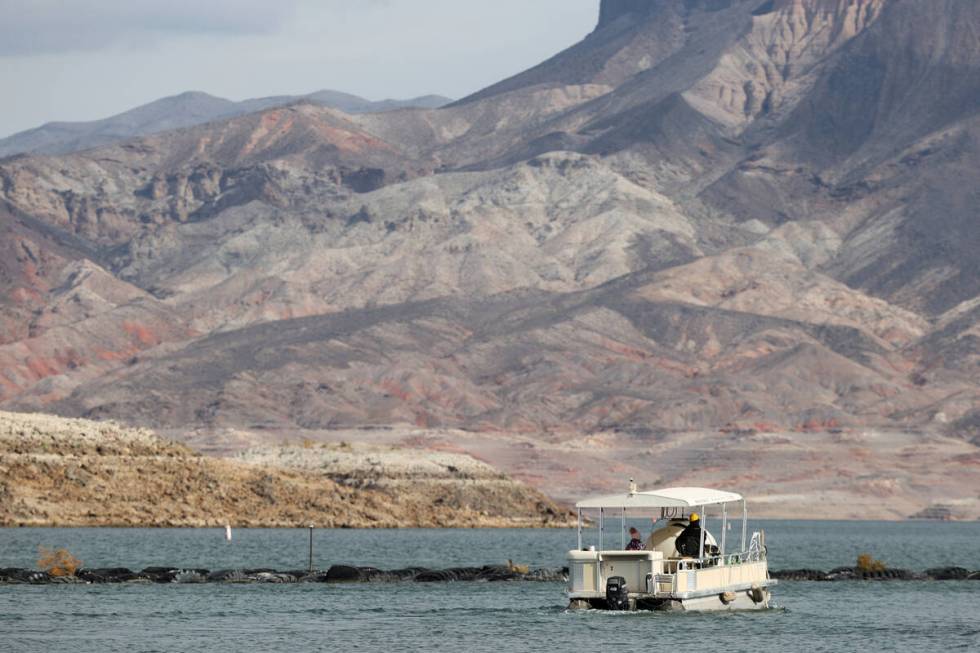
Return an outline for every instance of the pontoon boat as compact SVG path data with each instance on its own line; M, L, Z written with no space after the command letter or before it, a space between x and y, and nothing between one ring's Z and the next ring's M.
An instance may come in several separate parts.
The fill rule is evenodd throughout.
M747 542L747 512L745 498L735 493L705 488L679 487L639 492L631 480L629 493L590 498L578 502L578 548L568 553L569 577L567 592L571 609L658 610L678 609L698 611L763 609L769 607L770 589L777 581L769 578L764 531L755 532ZM641 550L626 550L629 519L657 517L656 527ZM741 536L737 551L729 552L729 505L741 504ZM597 545L586 546L583 542L583 520L587 517L596 527ZM700 529L687 530L689 541L694 533L694 545L677 540L693 520L700 521ZM620 538L609 532L610 517L619 522ZM711 527L718 528L719 538L710 535ZM619 548L608 548L614 539L619 541ZM710 526L707 512L714 509Z

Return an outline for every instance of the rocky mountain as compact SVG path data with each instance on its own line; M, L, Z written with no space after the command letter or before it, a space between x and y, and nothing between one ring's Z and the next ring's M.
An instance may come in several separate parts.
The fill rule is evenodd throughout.
M915 473L897 474L898 441L913 458L918 450L903 437L876 438L875 433L911 434L956 481L929 502L975 501L977 445L980 441L980 283L977 172L980 168L980 8L964 0L603 0L598 25L583 41L530 70L440 109L351 114L305 101L68 155L24 157L1 162L3 255L0 259L0 406L151 424L204 447L235 449L290 433L332 441L339 429L448 429L481 435L465 447L540 485L571 475L581 484L600 484L595 463L616 473L640 474L607 458L527 456L532 447L572 448L606 433L618 438L615 452L646 463L651 479L690 479L677 464L722 465L709 455L723 443L786 472L753 485L758 493L812 476L813 455L846 456L861 439L864 475L844 483L839 491L924 501ZM698 442L697 458L656 456L679 442ZM777 452L773 438L796 443L812 435L822 448ZM246 436L220 444L228 429Z
M299 102L307 102L351 113L379 112L405 108L437 108L452 101L447 97L430 95L404 100L371 101L354 95L331 90L321 90L307 95L262 97L236 102L201 92L187 92L174 96L166 97L104 119L84 122L53 122L0 139L0 158L22 153L45 154L62 154L94 148L136 137L149 135Z

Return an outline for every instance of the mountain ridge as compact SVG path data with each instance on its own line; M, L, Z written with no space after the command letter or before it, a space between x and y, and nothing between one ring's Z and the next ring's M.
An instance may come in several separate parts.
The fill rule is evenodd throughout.
M188 91L172 96L168 96L103 119L80 122L50 122L38 127L16 133L0 140L0 158L26 153L41 154L64 154L106 145L135 137L146 136L173 129L192 126L299 102L306 102L342 110L348 113L386 111L404 108L434 108L451 102L450 98L434 95L427 95L405 100L386 99L374 102L354 95L332 90L322 90L303 95L272 96L248 99L236 102L198 91Z
M653 466L627 465L649 480L693 481L676 465L709 463L712 443L776 461L797 481L805 476L811 435L836 456L859 450L870 485L848 476L841 493L891 492L914 512L915 470L895 474L899 451L925 452L965 488L973 484L980 370L976 209L980 122L977 118L980 14L973 5L943 0L934 12L911 0L735 0L720 2L664 0L634 21L635 2L602 3L603 20L585 40L532 69L442 108L357 115L300 102L59 157L21 157L0 162L9 256L1 260L0 406L130 420L191 436L200 447L218 446L219 433L237 429L260 441L268 434L300 431L325 440L338 430L447 429L506 470L543 484L573 474L540 452L551 451L574 471L609 462L599 442ZM660 464L653 452L685 442L697 447L688 461L680 450ZM968 500L945 484L940 500Z

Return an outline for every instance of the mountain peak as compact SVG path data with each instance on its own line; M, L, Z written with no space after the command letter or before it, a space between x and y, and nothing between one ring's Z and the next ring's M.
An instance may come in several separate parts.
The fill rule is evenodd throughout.
M664 3L670 0L602 0L600 6L599 21L596 29L601 29L625 16L630 16L634 18L646 18L651 16L663 7Z
M673 8L682 12L700 11L718 11L728 7L739 0L602 0L600 7L599 21L596 29L601 29L625 17L629 17L631 22L646 20L666 9Z
M206 92L197 90L189 90L170 96L161 98L156 102L165 101L214 101L229 102L229 100L215 96Z

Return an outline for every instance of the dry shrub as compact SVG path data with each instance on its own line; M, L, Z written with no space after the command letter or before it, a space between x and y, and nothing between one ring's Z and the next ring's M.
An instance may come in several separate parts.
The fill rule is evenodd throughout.
M311 449L315 446L315 441L309 438L304 438L302 441L302 447L305 449Z
M508 560L508 569L512 572L520 574L525 574L529 573L529 565L515 564L512 560Z
M857 560L856 569L863 572L876 572L885 571L887 565L882 561L873 559L872 555L867 553L863 553L858 556Z
M38 567L52 576L74 576L76 571L82 566L82 562L72 555L67 549L63 548L51 550L39 545L38 551L39 555L37 563Z

